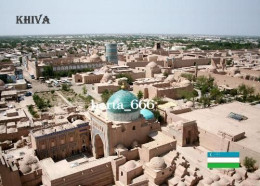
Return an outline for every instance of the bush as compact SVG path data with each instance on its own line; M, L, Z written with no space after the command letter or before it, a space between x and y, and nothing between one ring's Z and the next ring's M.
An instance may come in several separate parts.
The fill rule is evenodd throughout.
M113 92L106 89L102 94L101 97L103 102L106 103L107 103L108 99L112 96Z
M243 162L243 163L246 168L248 172L252 172L257 168L255 166L256 160L255 160L252 158L246 156Z
M62 90L67 91L71 90L70 89L70 87L66 84L62 84Z
M137 95L137 96L139 100L143 98L143 92L141 91L139 91Z

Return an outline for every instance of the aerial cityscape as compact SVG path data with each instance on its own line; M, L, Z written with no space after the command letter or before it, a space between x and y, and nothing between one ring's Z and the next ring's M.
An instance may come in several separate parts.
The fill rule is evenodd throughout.
M260 186L260 33L249 31L249 34L230 29L226 32L210 32L210 28L199 34L198 30L168 34L167 31L145 32L140 22L140 32L130 31L114 31L110 27L107 32L105 27L95 33L80 30L77 35L56 26L57 34L52 29L48 35L36 29L55 25L55 16L47 13L35 14L15 14L13 24L0 18L3 28L0 32L0 186L165 186ZM5 31L11 28L17 28L22 25L20 30ZM157 3L151 1L151 7ZM154 19L156 25L160 20ZM29 32L26 27L31 27Z

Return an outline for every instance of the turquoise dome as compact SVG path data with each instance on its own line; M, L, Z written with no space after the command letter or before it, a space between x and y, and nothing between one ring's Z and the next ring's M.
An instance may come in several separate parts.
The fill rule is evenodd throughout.
M146 120L154 119L154 116L153 112L149 111L151 110L146 109L142 109L140 112Z
M107 108L108 112L117 113L130 113L138 111L139 109L137 105L138 103L138 99L135 95L128 91L124 90L119 90L110 97L107 103ZM133 106L136 107L135 109L131 107L131 103L133 100ZM123 105L119 107L116 106Z

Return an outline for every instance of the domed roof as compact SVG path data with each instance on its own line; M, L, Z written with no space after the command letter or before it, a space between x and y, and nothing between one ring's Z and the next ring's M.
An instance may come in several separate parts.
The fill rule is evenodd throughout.
M220 180L220 176L216 174L210 177L215 181L219 181Z
M175 80L174 75L170 75L163 81L168 82L174 82Z
M234 179L238 181L239 181L243 178L242 177L239 173L235 173L233 176Z
M94 54L90 56L90 62L96 62L101 61L101 58L96 54Z
M234 77L241 78L243 77L243 75L239 73L238 73L234 75Z
M153 112L149 111L151 110L145 109L141 109L140 114L142 114L145 119L147 120L154 119L154 115Z
M155 62L151 62L147 64L146 67L154 68L158 66Z
M193 106L193 102L191 101L187 101L186 104L187 107L192 107Z
M124 90L119 90L110 97L107 103L108 112L117 113L129 113L138 111L139 109L138 107L136 108L133 106L135 108L132 108L131 104L132 102L132 105L135 105L134 103L138 103L138 98L132 93L128 91Z
M21 164L20 166L20 170L23 174L27 174L27 173L31 172L31 167L25 164Z
M75 120L73 123L74 127L75 126L82 124L85 124L86 122L82 120L78 119L79 120Z
M26 157L23 158L23 163L27 165L33 164L38 162L37 158L35 156L28 154L24 156Z
M112 79L112 74L107 72L103 75L103 76L100 82L103 83L107 82Z
M228 185L229 181L225 178L224 177L220 179L222 180L219 181L219 184L224 185Z
M214 182L211 178L207 177L203 180L203 183L210 185L211 184Z
M94 54L89 57L92 59L101 58L96 54Z
M134 160L132 160L128 161L128 162L124 164L124 168L128 170L130 170L136 167L136 164Z
M161 157L155 157L151 159L149 163L150 167L156 170L160 170L165 169L167 165L165 163L164 159Z
M184 80L180 82L182 84L180 85L187 86L191 84L192 83L188 80Z
M5 85L4 81L0 79L0 86L5 86Z

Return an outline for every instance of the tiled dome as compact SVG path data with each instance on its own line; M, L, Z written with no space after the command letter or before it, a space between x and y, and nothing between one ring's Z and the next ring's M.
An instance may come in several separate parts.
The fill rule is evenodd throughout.
M108 111L114 113L129 113L134 112L139 110L139 108L134 109L134 108L131 107L131 102L134 101L133 103L138 103L138 99L135 95L128 91L124 90L119 90L110 97L107 103L108 107ZM119 105L119 104L123 106L123 109L119 108L114 108L113 105Z
M146 109L142 109L140 112L146 120L154 119L154 115L150 110Z

